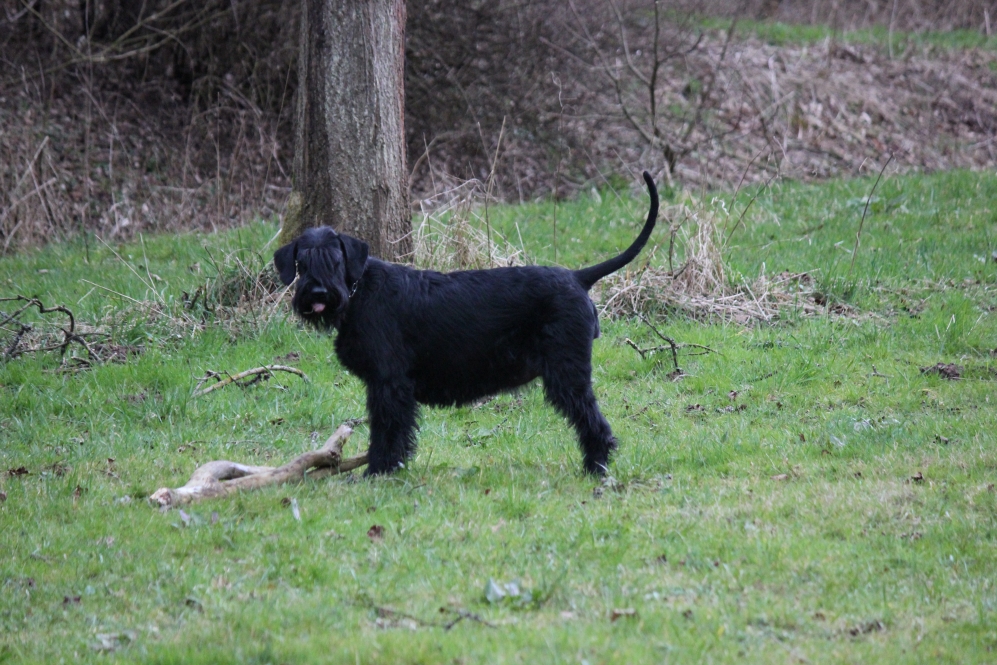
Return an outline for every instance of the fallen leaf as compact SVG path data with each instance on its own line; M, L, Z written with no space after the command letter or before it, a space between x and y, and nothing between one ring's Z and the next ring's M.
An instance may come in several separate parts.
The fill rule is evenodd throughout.
M64 596L63 605L81 604L81 596Z
M485 595L486 600L490 603L497 603L506 597L507 594L504 588L493 579L490 577L486 584Z
M61 462L56 462L45 468L57 477L62 477L72 469Z
M937 442L943 445L947 445L950 443L950 439L946 437L940 435L936 435L935 438L936 442Z
M733 390L726 395L732 400L736 400L739 394L739 391Z
M96 636L98 642L90 646L94 651L108 652L112 652L123 646L134 642L138 635L133 631L125 631L117 633L107 633L103 634L99 633Z
M375 524L370 527L367 533L368 538L373 542L378 542L383 541L384 527L380 525Z
M15 477L24 475L28 475L30 473L26 467L20 466L21 467L11 468L7 470L7 475L11 477Z
M847 632L854 637L863 634L867 634L873 632L878 632L884 630L885 628L884 624L878 620L872 620L850 628Z
M789 476L788 474L779 474L771 476L771 479L779 481L783 481L788 480Z
M701 404L697 403L693 404L686 407L686 412L690 412L703 411L703 408Z
M0 503L4 502L7 500L7 496L6 492L0 491Z
M918 471L917 473L912 476L911 475L911 480L917 483L923 482L924 478L922 472Z
M942 378L949 380L957 380L961 377L963 369L961 366L951 363L937 363L937 365L919 368L922 374L936 374Z
M291 511L293 516L296 521L301 521L301 517L299 507L296 498L292 498L290 502Z
M629 618L636 617L638 612L633 608L616 608L618 609L613 609L610 616L611 622L614 622L621 617L625 618Z
M485 598L490 603L507 602L524 606L533 602L533 593L528 589L522 588L518 580L515 580L505 583L496 582L493 578L489 578L485 590Z

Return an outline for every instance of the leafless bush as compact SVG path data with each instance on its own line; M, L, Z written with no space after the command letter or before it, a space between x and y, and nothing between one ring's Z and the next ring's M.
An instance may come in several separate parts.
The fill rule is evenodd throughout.
M82 231L96 231L104 237L127 236L142 229L217 228L276 213L281 208L289 182L284 170L290 133L289 86L295 53L296 15L274 0L184 2L119 0L80 2L27 0L0 20L0 51L10 67L0 68L0 126L11 131L0 130L0 251Z
M690 0L505 0L467 3L461 0L410 0L407 5L406 121L414 201L444 195L429 168L429 155L437 172L490 183L485 201L565 196L622 172L650 168L688 187L724 186L737 182L750 164L746 180L762 183L774 174L805 179L875 171L892 152L898 168L921 169L992 166L997 160L997 74L990 51L936 52L908 44L904 53L844 44L835 38L817 45L777 47L724 30L703 30L699 17L705 14L829 23L838 31L874 23L900 30L959 27L988 32L995 0L810 0L694 3ZM3 5L0 23L0 252L85 230L120 238L144 229L218 228L280 213L289 187L292 109L295 92L299 4L265 0L208 0L199 4L169 0L21 0Z

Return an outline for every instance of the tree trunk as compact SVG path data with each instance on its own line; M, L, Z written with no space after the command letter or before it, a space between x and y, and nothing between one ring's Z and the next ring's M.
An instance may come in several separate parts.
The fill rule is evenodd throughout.
M311 226L327 225L368 242L373 255L392 261L411 253L410 222L404 130L404 0L303 0L301 43L292 193L279 242L286 243Z

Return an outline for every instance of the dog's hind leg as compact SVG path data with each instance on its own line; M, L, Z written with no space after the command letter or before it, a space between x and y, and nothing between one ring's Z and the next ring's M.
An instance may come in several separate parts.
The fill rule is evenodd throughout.
M371 383L367 385L367 407L370 420L370 439L368 455L368 465L365 475L371 475L391 473L401 467L405 461L414 454L416 447L416 430L417 404L414 394L414 386L407 380L396 380L379 383Z
M561 362L549 362L555 359L551 357L543 374L544 387L547 400L571 423L576 431L582 451L585 472L601 476L607 474L610 455L617 445L609 424L600 411L591 386L591 362L586 358L561 359Z

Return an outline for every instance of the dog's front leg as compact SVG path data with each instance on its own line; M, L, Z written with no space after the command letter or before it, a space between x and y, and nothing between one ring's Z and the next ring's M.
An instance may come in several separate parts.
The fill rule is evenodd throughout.
M370 439L368 455L368 466L365 472L367 476L390 473L401 467L405 461L414 454L416 446L415 432L416 428L417 404L414 394L414 386L409 379L399 378L367 383L367 406L370 423Z

